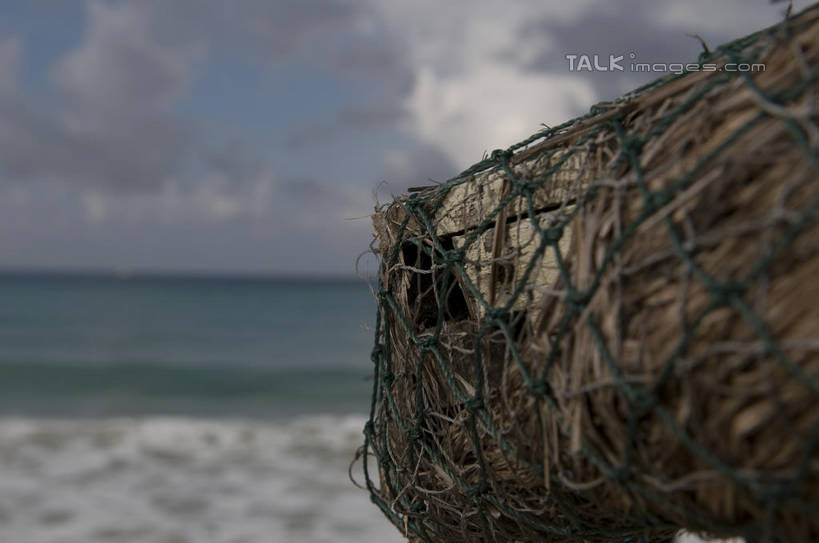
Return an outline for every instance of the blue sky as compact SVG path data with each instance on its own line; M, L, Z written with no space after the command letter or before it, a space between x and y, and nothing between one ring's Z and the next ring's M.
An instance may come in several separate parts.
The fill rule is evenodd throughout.
M632 0L532 1L500 2L479 1L317 0L313 1L217 0L6 0L0 7L0 217L0 268L336 275L352 275L356 257L369 246L375 193L381 201L409 186L445 179L480 159L484 151L510 145L540 128L585 112L596 101L613 98L649 78L646 74L570 73L565 54L636 52L645 61L684 62L695 59L701 46L685 33L698 33L713 46L779 20L783 5L754 0L694 1L679 3Z

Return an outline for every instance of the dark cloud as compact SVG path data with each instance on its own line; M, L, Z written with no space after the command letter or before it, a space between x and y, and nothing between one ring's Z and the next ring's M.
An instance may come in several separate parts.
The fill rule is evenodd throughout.
M240 139L232 139L220 147L209 151L206 155L204 161L209 169L234 182L247 182L257 179L265 170L265 160L254 152L250 144Z
M395 194L405 193L409 187L432 185L445 181L459 173L457 167L444 151L432 145L426 144L417 144L402 151L390 154L386 158L384 171L379 180L383 183L379 186L378 197L380 198Z
M344 109L339 113L338 118L344 125L359 129L367 129L376 128L395 123L403 119L406 113L403 107L395 105L388 105L384 106L372 106L366 109L361 107Z
M376 106L385 103L395 107L412 91L416 82L416 74L407 57L406 48L396 35L390 33L387 26L381 20L368 21L368 30L342 34L335 40L329 41L324 57L328 65L333 71L341 76L358 82L368 103L377 98Z
M237 10L237 18L240 26L250 29L251 46L258 47L267 57L277 57L290 55L295 51L304 51L314 48L320 49L330 42L336 41L347 32L361 14L361 7L354 4L332 0L321 0L310 2L297 0L280 2L257 1L245 2L241 10Z
M55 65L51 74L56 100L49 108L39 107L19 90L0 94L0 169L7 180L54 179L91 186L133 190L153 189L181 171L197 141L194 123L173 114L171 108L175 99L186 90L191 79L196 47L188 43L171 47L155 43L148 16L136 7L89 2L84 41Z
M0 96L13 94L16 90L18 74L20 65L20 55L21 51L20 40L11 38L13 39L0 39L0 74L3 74L0 78Z
M208 37L208 42L220 49L243 47L245 53L262 55L270 60L289 55L315 40L315 35L336 28L348 28L362 10L363 6L339 0L315 0L308 2L293 0L236 0L232 2L224 2L220 0L177 0L170 2L163 0L126 0L152 16L152 25L158 43L166 45Z
M375 10L364 2L350 2L335 0L318 0L314 2L278 2L247 0L240 3L241 7L224 19L214 19L210 24L215 34L221 34L228 47L247 53L258 62L274 67L284 60L297 60L318 66L350 85L357 94L351 103L323 120L293 127L285 142L288 147L295 148L331 142L340 138L348 138L350 130L370 130L396 127L405 115L404 102L416 84L416 73L408 58L406 46Z
M303 34L293 40L293 44L304 43L297 53L309 57L358 90L359 96L353 105L347 106L322 121L294 127L286 139L286 146L296 148L331 142L340 138L349 138L349 131L364 130L368 131L396 127L406 117L405 102L416 84L416 73L407 56L406 48L397 35L390 32L387 25L376 16L373 10L364 10L364 3L359 3L360 10L353 12L332 11L322 16L331 18L313 22L313 30L320 29L308 41ZM258 44L264 49L265 39Z
M356 216L368 212L371 195L365 189L351 185L342 184L328 180L305 177L293 177L278 181L276 206L277 216L291 219L295 222L301 222L298 217L312 223L310 227L320 230L333 229L332 225L348 216Z
M294 177L280 182L279 186L283 195L296 204L310 204L314 202L330 202L339 198L342 192L338 187L330 183L311 178L301 177Z
M198 159L205 169L238 181L254 176L264 168L264 161L251 151L252 144L231 142L216 150L200 136L202 126L175 113L174 104L187 93L209 49L255 58L259 64L273 67L284 60L313 62L357 83L363 88L361 103L349 106L324 123L296 128L290 139L292 145L346 137L349 130L369 130L379 126L394 126L402 118L401 103L412 87L413 77L398 46L364 5L334 0L270 2L261 0L244 0L231 5L215 0L148 1L142 2L87 2L86 32L80 46L63 57L51 71L57 108L41 110L5 82L0 97L0 167L6 179L53 178L115 190L151 190L185 173L185 168ZM11 74L19 56L18 46L11 42L0 50L4 72Z
M285 143L288 148L297 149L329 143L339 138L349 138L351 131L370 131L396 127L407 115L401 103L377 105L373 104L367 107L344 108L330 117L320 122L298 126L290 130L286 138Z
M31 178L59 179L94 186L134 190L158 187L167 177L179 172L194 142L194 129L187 123L158 116L127 120L120 125L114 117L110 130L73 128L64 122L36 111L29 105L14 99L0 97L0 167L7 181L24 181Z
M542 44L542 53L524 61L525 67L534 71L569 74L569 64L565 54L599 55L601 65L606 65L610 55L624 55L622 64L626 69L621 72L577 72L579 76L593 84L599 99L612 99L639 85L661 77L663 73L641 73L628 70L630 52L636 55L635 63L680 63L695 62L702 49L700 42L689 35L700 34L712 48L755 29L760 13L775 13L766 1L753 5L747 2L737 8L733 25L715 29L706 23L710 13L703 12L701 16L702 24L692 23L696 16L689 17L692 21L676 21L663 16L663 11L668 8L667 4L642 0L624 0L616 4L616 9L592 9L570 24L555 22L546 18L539 18L525 25L521 32L521 40ZM743 17L751 22L738 33L736 27L741 25ZM507 51L504 55L515 62L516 51ZM689 10L696 10L697 6L691 6Z
M401 94L413 86L414 74L407 62L404 44L390 31L378 12L365 2L352 2L344 0L289 0L272 2L268 0L239 0L232 2L217 0L145 0L139 4L155 16L154 28L157 41L166 44L205 39L216 49L233 51L263 64L276 66L285 61L296 59L321 65L341 76L359 80L383 95Z
M477 2L474 13L454 5L439 9L431 4L396 4L339 0L173 0L88 0L81 42L55 62L46 87L26 76L25 86L15 76L26 63L26 41L0 40L0 210L14 227L0 231L0 264L92 264L175 268L348 271L371 235L368 220L345 221L371 211L371 187L384 180L381 201L410 187L444 181L460 170L448 157L459 156L459 143L472 137L481 143L503 133L506 115L483 114L503 107L510 87L521 97L513 118L535 117L538 102L553 102L576 87L563 80L554 90L540 73L568 75L564 54L635 50L643 60L685 61L698 55L699 44L684 34L697 31L714 44L734 36L718 24L705 31L680 19L661 17L670 4L627 0L616 5L599 3L570 25L547 19L548 3L528 14L526 5L500 10ZM346 94L322 120L313 115L299 127L270 126L270 133L250 132L217 111L211 118L196 105L204 119L185 118L179 106L206 69L221 69L233 59L266 73L272 80L295 65L342 82ZM601 98L611 97L637 84L633 75L577 74L595 84ZM296 165L287 149L265 149L270 136L284 138L291 147L333 144ZM495 54L505 35L516 37L501 62ZM278 179L275 159L289 175L296 167L309 174ZM356 152L376 139L381 145L362 160ZM728 8L702 8L703 17ZM400 148L383 154L380 149L400 142ZM519 30L521 9L529 22ZM725 0L735 10L739 0ZM440 146L417 142L422 137Z
M194 61L202 56L202 45L193 40L164 45L158 41L153 26L153 17L135 4L107 4L92 2L88 4L86 35L82 44L60 60L53 70L52 77L57 88L61 91L63 104L71 115L85 123L92 121L105 123L108 115L116 113L118 121L148 113L167 112L177 98L185 93L193 78Z

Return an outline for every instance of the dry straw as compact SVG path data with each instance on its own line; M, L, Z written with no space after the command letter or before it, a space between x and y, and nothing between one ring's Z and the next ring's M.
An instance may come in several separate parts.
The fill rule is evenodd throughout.
M719 536L744 536L748 541L819 542L819 193L817 105L819 62L819 8L814 7L776 26L718 49L699 61L765 63L764 72L696 71L663 79L492 156L452 180L397 199L373 216L382 261L375 351L376 376L363 460L378 477L366 480L374 501L410 539L437 543L472 541L619 541L643 536L648 541L665 540L681 528Z

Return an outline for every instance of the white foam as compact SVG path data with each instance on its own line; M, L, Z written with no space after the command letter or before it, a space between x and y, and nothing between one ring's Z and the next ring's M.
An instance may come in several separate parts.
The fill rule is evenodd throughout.
M52 542L235 542L397 542L403 540L363 492L353 487L347 477L347 466L362 439L363 420L357 417L327 417L302 418L286 422L212 421L178 418L79 420L0 419L0 541Z
M35 543L114 542L143 543L267 543L276 542L333 543L385 543L405 541L368 498L367 493L354 487L348 479L347 468L362 439L363 418L353 417L316 416L280 422L226 421L160 417L132 419L77 420L0 419L0 541ZM688 534L677 539L682 543L696 543L700 539Z

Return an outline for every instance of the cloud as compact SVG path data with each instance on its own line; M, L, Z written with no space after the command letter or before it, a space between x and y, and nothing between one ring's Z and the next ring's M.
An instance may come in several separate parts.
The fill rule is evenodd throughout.
M414 73L406 61L406 43L403 35L393 33L378 6L369 6L364 2L352 2L341 0L331 0L271 2L264 0L254 0L243 3L233 23L242 32L249 28L245 45L256 57L273 66L282 61L295 59L314 64L355 85L361 93L362 104L372 104L380 111L395 104L410 91L414 83Z
M384 154L384 169L381 179L385 184L379 187L379 197L405 192L410 187L425 186L443 182L459 173L458 167L454 164L447 154L440 149L430 144L418 144L407 148L393 149Z
M10 182L22 182L33 178L50 179L131 190L157 187L180 167L189 146L192 132L185 124L162 118L137 120L127 126L118 126L112 132L75 130L60 121L41 112L18 98L0 100L0 166Z
M506 147L521 140L542 128L541 123L556 124L575 116L595 102L596 97L591 85L579 78L568 76L550 76L529 72L499 63L488 63L457 76L440 77L431 71L422 72L419 85L409 100L409 106L414 115L410 126L424 141L429 142L446 151L452 160L462 169L481 159L484 152Z
M598 0L522 0L502 5L490 1L318 0L314 1L222 0L87 0L82 38L53 64L46 87L27 72L26 55L41 44L0 37L0 211L16 226L0 233L0 257L40 263L60 253L59 262L109 262L175 267L229 267L262 270L351 269L355 253L365 248L371 230L367 220L347 221L372 211L372 190L381 179L389 183L380 196L448 178L481 158L482 152L509 145L541 129L541 123L556 124L588 110L590 104L633 87L634 80L568 72L564 54L572 49L638 48L641 55L693 57L700 45L683 34L698 31L713 44L775 20L782 7L728 0L717 7L700 0L685 6L631 0L615 5ZM251 130L229 111L253 112L254 104L231 103L232 63L257 72L250 77L262 97L296 67L333 87L293 98L306 111L279 123L279 104L272 101ZM228 81L219 97L201 86L211 69ZM320 105L313 115L309 99L328 100ZM273 141L287 141L285 149L271 147Z
M369 89L384 102L392 95L404 93L411 86L413 75L404 62L406 48L399 35L391 32L378 5L346 0L313 0L309 2L290 0L272 2L268 0L240 0L231 4L220 0L140 0L136 5L151 14L154 34L163 42L206 39L212 48L251 60L273 70L294 61L312 65L331 71L337 76L362 83L361 89Z
M687 34L700 34L713 47L778 20L777 10L766 2L750 3L746 1L733 0L716 4L700 2L681 4L651 2L647 0L624 0L616 4L604 4L583 14L571 22L561 22L540 14L524 24L520 33L524 48L538 53L527 56L506 55L512 60L538 73L565 75L570 73L566 54L585 55L599 55L602 64L607 64L609 55L623 56L622 66L628 67L631 52L636 55L635 62L648 63L684 63L695 61L702 50L700 43ZM625 70L621 72L578 72L573 75L593 85L599 99L612 99L639 85L665 75L660 73L641 73Z
M324 267L330 272L351 272L355 254L366 247L370 228L368 220L346 221L372 211L371 188L343 182L356 174L335 171L331 163L324 168L333 180L279 182L272 157L260 154L261 143L246 135L240 125L226 131L242 137L222 136L205 115L191 119L180 113L179 103L185 100L213 54L227 60L240 56L272 75L290 62L316 66L350 82L358 97L338 111L337 123L367 131L374 126L395 126L403 100L413 85L411 73L402 63L403 54L362 5L326 0L314 3L246 1L239 10L220 2L85 2L85 31L75 48L65 51L50 71L47 103L19 88L16 75L21 65L21 43L15 39L0 40L0 192L5 216L17 225L14 235L0 235L0 263L23 265L94 265L107 262L145 267L293 270Z
M272 179L261 177L253 182L238 186L217 175L211 175L197 180L193 185L172 181L165 183L156 191L130 195L126 198L109 191L90 189L80 191L82 208L89 223L123 223L138 224L153 223L189 226L236 221L260 220L268 217L272 198Z
M15 38L8 38L4 39L0 39L0 74L3 74L0 78L0 96L4 96L13 95L17 89L17 79L21 61L22 47L19 39Z
M285 140L285 145L292 149L298 149L331 143L342 138L349 138L351 133L394 128L405 119L407 113L403 103L405 96L395 98L396 103L379 105L375 104L345 108L316 123L304 124L291 129Z
M779 22L784 16L784 4L775 5L770 1L724 0L717 3L706 0L690 0L685 3L657 3L655 23L662 26L689 28L688 32L695 32L710 36L715 40L719 40L716 46L722 41L738 38L748 33ZM794 13L809 4L797 0L794 4Z
M192 163L201 162L197 169L221 168L222 173L244 177L249 173L235 170L245 158L229 156L239 149L231 148L217 158L208 148L212 139L199 119L186 118L177 112L177 103L186 97L206 64L210 52L254 59L259 67L273 72L285 63L299 62L318 65L356 83L361 97L319 123L310 122L295 130L289 139L294 147L315 143L313 138L330 142L347 137L350 130L370 130L377 126L394 128L403 114L403 100L413 87L412 72L403 64L401 48L391 40L373 12L358 4L334 0L307 3L246 0L235 10L216 0L178 1L111 2L88 0L86 5L86 29L79 47L66 53L50 71L56 103L45 111L17 92L13 77L4 77L4 92L0 98L0 140L0 167L8 181L56 177L72 183L117 191L158 190L162 185L190 173ZM19 43L8 39L0 51L3 73L13 74L19 63Z
M407 114L402 121L403 128L421 141L443 151L460 170L481 159L483 151L510 145L537 131L542 123L561 122L587 109L596 99L591 85L579 78L566 75L548 77L528 69L507 55L522 55L520 34L525 24L534 16L546 14L557 21L573 21L582 14L592 2L518 2L505 5L500 13L496 4L489 2L449 2L445 3L384 1L376 4L392 32L406 44L406 60L415 74L415 85L402 101Z
M256 154L248 142L239 138L232 138L217 148L208 150L205 154L204 159L206 166L213 174L222 176L225 180L237 183L244 183L268 176L267 166L264 159Z
M189 85L198 48L190 44L162 46L153 40L147 15L130 5L88 2L87 29L82 45L64 56L54 68L52 74L57 100L53 107L40 107L15 87L0 94L0 165L8 183L37 179L58 179L73 183L120 190L137 190L154 189L181 170L196 140L193 122L174 115L170 107ZM0 60L5 63L15 62L15 47L5 45Z
M297 224L304 230L327 233L328 228L337 228L343 221L366 215L371 211L372 193L365 187L312 178L298 177L281 181L277 185L276 200L273 205L277 216L290 224Z
M629 0L615 4L589 0L578 2L552 1L524 1L506 4L501 11L494 2L406 2L383 0L375 5L396 35L403 36L408 62L415 74L416 84L404 100L406 129L422 140L444 150L461 168L479 160L484 151L507 146L534 133L541 123L558 124L586 111L596 101L612 98L662 74L602 73L569 73L566 53L609 55L636 51L640 62L684 62L697 57L701 45L685 33L701 32L714 45L776 21L779 10L762 0L754 4L732 0L715 7L703 1L685 5Z
M67 105L66 115L72 126L96 128L110 128L109 116L113 115L115 120L126 120L147 114L154 115L170 111L174 103L189 87L194 76L194 62L204 55L204 44L199 41L165 44L158 41L152 31L152 15L135 4L110 4L98 1L92 1L87 3L87 30L83 43L64 57L53 70L53 78Z
M525 22L537 16L547 16L555 21L568 22L575 20L593 6L597 6L600 1L592 0L562 1L522 0L500 6L496 2L484 1L454 0L444 3L433 0L418 0L414 2L406 2L402 0L373 0L373 8L382 14L391 34L401 37L407 49L405 53L414 69L422 68L432 70L439 75L463 72L476 65L493 61L499 51L516 47L519 42L519 32Z

